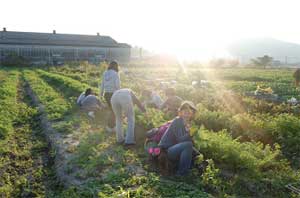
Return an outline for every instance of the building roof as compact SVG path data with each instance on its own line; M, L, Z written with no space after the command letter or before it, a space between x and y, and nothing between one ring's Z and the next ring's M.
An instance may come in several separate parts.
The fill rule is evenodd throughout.
M130 48L131 46L125 43L119 43L113 39L109 36L95 35L86 35L68 34L46 33L21 32L9 31L0 31L0 44L24 45L41 45L64 46L76 46L99 47L113 47Z

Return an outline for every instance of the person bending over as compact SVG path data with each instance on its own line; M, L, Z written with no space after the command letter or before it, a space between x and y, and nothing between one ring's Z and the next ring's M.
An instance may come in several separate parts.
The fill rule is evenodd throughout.
M121 144L123 141L125 145L134 145L135 143L134 129L135 127L135 121L134 104L135 104L139 107L141 111L145 112L145 110L141 103L130 89L120 89L116 91L115 91L113 95L112 94L111 102L113 111L116 118L116 133L117 143ZM127 118L128 125L125 140L124 137L122 122L122 116L123 112Z

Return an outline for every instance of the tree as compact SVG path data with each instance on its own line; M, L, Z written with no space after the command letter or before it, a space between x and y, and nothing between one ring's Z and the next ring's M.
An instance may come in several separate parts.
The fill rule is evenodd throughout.
M264 57L258 57L255 59L251 59L251 62L255 65L260 67L264 67L264 69L272 63L273 59L273 58L267 55L262 56Z

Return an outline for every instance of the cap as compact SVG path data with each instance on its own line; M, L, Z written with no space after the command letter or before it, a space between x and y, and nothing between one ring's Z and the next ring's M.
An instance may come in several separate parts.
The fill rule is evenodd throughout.
M189 108L196 112L197 110L197 108L196 107L192 101L183 101L178 110L180 111L186 108Z

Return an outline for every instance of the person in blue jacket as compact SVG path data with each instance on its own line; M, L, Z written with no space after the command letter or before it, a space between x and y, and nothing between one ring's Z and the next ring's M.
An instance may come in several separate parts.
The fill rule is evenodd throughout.
M179 161L178 171L177 169L176 175L181 176L187 174L191 166L193 149L193 144L192 139L189 132L190 123L196 111L196 107L192 102L188 101L184 101L181 105L178 110L178 116L174 119L169 127L161 139L158 146L166 151L168 159L172 161Z

